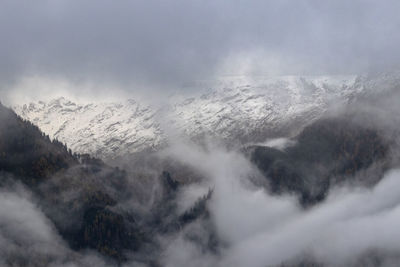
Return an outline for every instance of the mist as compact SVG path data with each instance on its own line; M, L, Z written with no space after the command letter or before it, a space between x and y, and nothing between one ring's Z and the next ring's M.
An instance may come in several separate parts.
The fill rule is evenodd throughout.
M399 169L393 169L387 172L379 183L373 188L349 185L340 186L331 190L326 201L310 209L303 209L293 195L272 196L267 190L255 186L249 179L257 176L257 171L243 155L223 148L202 150L198 147L180 145L171 149L170 153L182 161L201 171L209 179L203 189L213 187L213 196L208 204L211 214L211 220L224 246L217 255L204 253L192 243L179 237L167 247L166 266L279 266L283 264L293 264L309 259L324 266L364 266L369 263L373 265L374 257L385 255L379 266L393 266L400 254L400 245L396 236L397 228L400 218ZM192 188L186 190L193 192Z
M206 203L210 213L210 220L201 220L187 226L177 233L162 235L158 237L161 247L161 266L277 266L309 260L325 266L363 266L377 257L382 257L380 266L394 266L400 255L400 244L396 235L400 217L400 169L390 169L377 185L371 188L363 186L344 185L333 188L325 201L312 208L304 209L299 203L295 195L285 194L279 196L268 193L268 185L258 186L264 182L261 174L243 153L210 143L205 147L186 141L173 144L159 156L171 158L197 171L204 179L180 188L176 200L180 207L177 213L182 213L195 204L196 200L212 188L212 198ZM57 233L55 227L35 203L34 195L21 185L14 185L2 189L0 193L1 233L1 246L4 259L14 258L31 263L45 261L51 266L85 266L90 263L99 266L110 264L94 251L80 252L72 251ZM204 247L209 231L214 231L218 238L218 251L211 251ZM118 207L127 210L135 209L134 202L126 201ZM147 183L148 188L158 187L156 180ZM136 266L141 263L128 261L124 266ZM21 245L27 247L21 255ZM135 186L131 185L128 190L134 190Z
M48 266L107 266L117 264L92 248L74 250L64 238L64 228L79 224L87 206L94 198L106 202L88 210L102 209L107 214L126 216L124 227L136 227L145 236L150 233L151 239L143 238L141 247L126 250L126 258L118 264L125 266L150 266L154 263L163 266L255 266L297 266L301 264L323 266L395 266L400 256L400 244L396 235L400 217L400 171L398 163L397 107L394 103L399 96L390 89L368 106L370 98L354 103L344 110L331 110L322 120L337 119L335 127L344 127L336 138L348 138L346 134L356 133L356 139L343 139L353 141L368 139L362 145L377 143L377 148L388 149L383 159L377 158L363 169L356 172L343 174L346 178L343 182L331 183L324 198L315 203L304 205L295 190L273 192L273 183L249 156L251 146L262 147L280 155L301 148L306 139L300 135L289 139L285 137L270 139L260 144L250 144L250 148L228 146L209 137L200 143L184 137L171 134L168 146L159 151L140 155L142 162L127 161L131 166L126 172L106 165L99 160L81 157L82 164L58 172L35 189L19 183L3 184L0 193L1 204L0 209L0 246L5 265L27 263L39 266L43 261ZM304 131L317 141L320 137L306 127ZM308 149L319 150L319 143L310 142ZM305 175L315 176L311 169ZM135 234L131 241L141 240ZM334 172L328 165L322 168ZM320 168L317 164L309 168Z
M82 267L86 266L201 267L287 267L310 266L327 267L398 266L400 261L400 123L400 31L400 2L395 0L266 0L193 0L137 1L75 0L5 0L0 3L0 205L0 266Z
M93 264L97 266L107 266L107 261L100 255L94 251L88 251L84 253L77 253L69 248L57 231L54 225L43 212L39 206L37 201L31 191L19 183L13 183L11 179L2 175L2 181L8 180L6 187L2 187L0 193L1 202L0 207L1 220L0 221L0 253L1 257L0 264L3 266L43 266L43 264L47 266L85 266Z

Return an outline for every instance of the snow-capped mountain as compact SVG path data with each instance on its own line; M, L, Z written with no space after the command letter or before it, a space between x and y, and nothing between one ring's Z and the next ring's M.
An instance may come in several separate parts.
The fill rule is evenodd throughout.
M148 105L132 100L109 103L75 103L65 98L59 98L47 102L41 101L13 107L16 112L23 118L31 121L52 137L64 142L74 151L81 153L88 153L105 158L147 150L154 150L167 143L171 135L182 135L192 138L207 135L220 138L225 141L240 140L244 142L248 140L260 141L295 122L308 123L317 118L332 105L346 101L354 96L363 92L364 87L360 85L360 79L355 76L323 76L311 77L286 76L274 78L254 77L231 77L219 79L215 81L202 81L188 85L179 93L170 95L162 106Z
M48 133L51 138L55 138L65 143L74 151L81 153L90 153L99 156L106 156L115 154L120 154L154 148L160 144L162 137L160 129L154 119L154 111L147 106L143 106L133 100L129 100L119 103L100 103L78 104L62 97L48 102L40 101L37 103L15 107L17 114L39 126L43 132Z

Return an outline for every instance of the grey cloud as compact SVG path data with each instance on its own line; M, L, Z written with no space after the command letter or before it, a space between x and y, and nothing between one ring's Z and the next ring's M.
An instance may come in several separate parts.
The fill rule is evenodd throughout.
M59 0L55 1L15 1L5 0L0 5L0 32L2 40L0 47L0 76L3 90L8 86L22 77L36 75L64 79L75 82L91 81L101 84L115 84L127 88L166 88L184 81L207 78L223 74L238 74L244 70L240 65L250 57L249 67L244 71L252 73L304 74L327 73L351 73L392 67L396 65L400 55L397 48L400 43L399 27L400 19L397 15L400 3L394 0L376 1L367 0L345 1L319 1L313 0L291 1L243 1L239 0L195 1L170 0L164 1L128 1L114 2L102 0L74 1Z
M205 150L184 143L170 147L169 154L203 172L208 178L214 193L209 205L211 218L224 245L220 254L203 253L194 243L184 239L180 235L166 246L165 261L166 266L278 266L293 262L295 263L303 258L310 258L326 266L395 266L399 262L400 248L396 231L400 216L399 177L400 173L399 169L393 169L387 172L379 183L373 188L345 186L334 188L326 201L311 209L307 210L300 208L292 196L272 196L260 188L255 188L245 182L248 177L256 174L251 165L243 156L220 148L209 148ZM374 257L381 258L380 265L373 262Z

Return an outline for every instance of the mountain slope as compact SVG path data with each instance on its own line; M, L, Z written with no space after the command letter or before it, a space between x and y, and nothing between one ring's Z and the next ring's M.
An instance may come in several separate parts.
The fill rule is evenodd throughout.
M296 142L282 150L278 150L267 146L255 146L250 148L252 160L261 171L269 182L271 192L278 193L291 192L299 195L300 201L305 206L321 202L327 195L330 188L338 184L351 181L355 182L357 172L367 169L374 164L374 175L369 175L373 180L368 181L366 173L360 178L362 185L373 184L380 180L386 167L383 163L389 153L389 143L381 134L379 130L364 123L356 115L348 113L344 116L320 119L305 128L296 138Z
M86 155L72 155L64 145L57 141L52 141L29 122L23 121L10 110L0 105L1 133L0 160L0 199L16 202L22 201L9 185L11 181L23 181L25 195L30 194L31 198L25 197L25 202L30 201L29 211L33 211L46 218L46 234L50 230L58 233L46 237L63 247L66 252L30 251L31 246L43 248L42 238L30 240L23 238L36 230L36 220L22 220L14 215L26 214L26 210L0 209L1 217L0 238L7 237L10 243L19 245L6 250L0 250L0 258L7 262L6 266L60 266L59 262L76 266L87 266L92 264L78 263L82 257L95 255L87 249L95 250L105 256L105 266L119 266L124 263L134 266L188 266L184 264L173 265L174 261L165 257L173 246L178 249L178 256L188 252L186 246L198 250L202 262L212 258L211 266L224 266L224 252L236 252L237 242L223 231L232 223L261 220L262 226L275 231L283 231L293 217L276 216L283 209L300 216L301 221L304 216L319 214L329 201L328 195L345 184L357 184L372 187L384 178L386 170L399 167L398 150L398 131L382 128L379 120L370 113L353 114L352 111L317 120L302 130L287 147L279 150L263 146L251 146L244 150L263 176L252 168L247 169L246 159L233 152L225 153L211 150L200 152L200 156L187 156L190 152L182 150L176 160L189 159L190 165L204 175L203 185L178 180L168 172L154 173L158 171L147 165L149 173L132 173L107 166L102 161ZM58 161L49 160L44 176L29 183L31 174L19 171L25 168L26 157L29 162L38 162L43 155L60 156L65 166L58 167ZM301 246L298 257L290 253L282 256L282 264L287 260L290 266L313 265L313 257L304 259ZM318 236L328 235L336 220L334 215L319 223ZM265 219L243 212L244 208L259 213L261 207L280 211L265 214ZM355 192L368 192L365 200L369 201L372 190L365 190L356 185ZM269 224L271 217L277 218L277 223L284 226L282 230ZM24 231L10 234L10 226L18 225ZM13 162L14 166L8 166L7 162L18 154L22 160ZM243 183L247 191L235 187L235 179ZM345 207L344 213L358 214L358 208L350 210ZM303 207L294 202L293 195L297 195ZM254 232L251 222L250 235L258 235L265 232ZM261 185L273 195L266 194L264 199L264 190L258 190ZM185 247L176 246L183 238ZM376 203L371 206L374 213L378 207ZM289 245L293 242L285 238L283 242ZM280 194L283 198L274 198L273 194ZM310 252L307 242L304 252ZM343 223L343 216L339 216L339 222ZM397 215L392 224L397 225ZM334 195L336 199L346 195ZM355 260L363 256L355 254ZM20 144L35 144L29 147ZM192 147L195 154L198 147ZM250 203L244 192L250 196ZM191 200L185 199L189 193ZM241 174L240 169L248 170ZM221 206L221 200L227 201ZM362 207L369 207L363 202ZM236 233L238 227L232 228ZM192 257L187 262L192 263Z
M155 267L160 247L156 238L161 234L169 234L180 231L182 227L202 218L206 211L203 203L210 198L211 193L200 199L195 206L182 214L178 213L176 205L177 190L182 184L165 171L156 176L145 173L130 173L107 165L101 161L88 155L74 155L60 141L52 141L35 126L17 116L12 110L5 107L0 103L0 198L10 204L7 209L0 207L0 222L0 236L1 242L0 263L6 262L5 266L62 266L67 266L68 261L76 262L91 249L105 256L106 266L119 266L130 257L140 257L136 260ZM27 205L21 210L15 210L15 202ZM48 249L43 241L51 240L49 247L56 245L60 247ZM10 232L8 229L14 229L15 224L20 231ZM21 220L24 215L30 216L29 220ZM39 250L31 250L32 246L39 246ZM40 218L35 221L36 212ZM88 266L86 263L78 266Z
M14 107L15 111L22 117L36 124L45 132L70 146L74 152L89 153L104 158L119 156L130 153L156 149L168 142L169 138L180 134L190 138L197 138L207 135L228 142L259 142L268 137L280 134L293 125L302 125L307 124L318 118L330 107L347 101L364 90L361 86L355 87L356 76L335 76L307 77L285 76L276 78L262 78L236 77L226 78L215 81L205 81L187 85L183 92L169 96L164 106L146 106L131 100L114 103L98 103L80 104L61 98L46 102L42 101Z
M143 107L131 99L122 103L107 103L80 105L72 102L64 98L59 98L47 103L43 102L16 107L15 110L20 116L31 121L37 125L45 132L50 134L50 136L68 144L75 151L81 153L89 153L97 155L106 155L116 153L125 153L131 151L140 151L160 144L161 133L153 118L155 113L148 107Z
M49 175L67 168L78 163L78 159L72 156L72 155L63 144L57 141L50 141L49 137L44 134L35 126L31 123L21 119L11 110L0 104L0 170L8 172L12 171L19 176L24 178L26 183L35 184L46 179Z
M123 190L118 190L118 194L115 194L108 189L112 186L120 189L126 186L126 173L110 167L95 159L72 154L63 144L57 141L52 141L30 122L21 120L12 110L0 105L0 189L4 190L10 184L20 181L25 186L27 191L31 191L44 213L54 225L59 233L69 244L73 249L93 248L104 254L119 260L123 259L122 248L135 248L139 242L137 234L133 224L126 220L117 212L108 209L113 206L125 195ZM95 236L91 233L95 231Z

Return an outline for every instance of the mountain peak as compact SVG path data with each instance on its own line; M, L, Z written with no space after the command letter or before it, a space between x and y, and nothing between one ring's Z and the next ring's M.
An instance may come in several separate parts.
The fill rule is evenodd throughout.
M246 77L224 77L218 80L197 82L187 86L185 95L167 97L162 107L149 106L132 99L116 102L78 104L64 97L15 107L15 111L22 117L33 122L52 137L57 138L79 153L89 153L104 158L159 148L168 142L167 133L173 132L194 139L207 135L219 138L226 142L235 140L261 142L295 123L310 123L324 113L329 106L348 100L359 88L354 86L357 80L355 76L302 76L266 77Z

